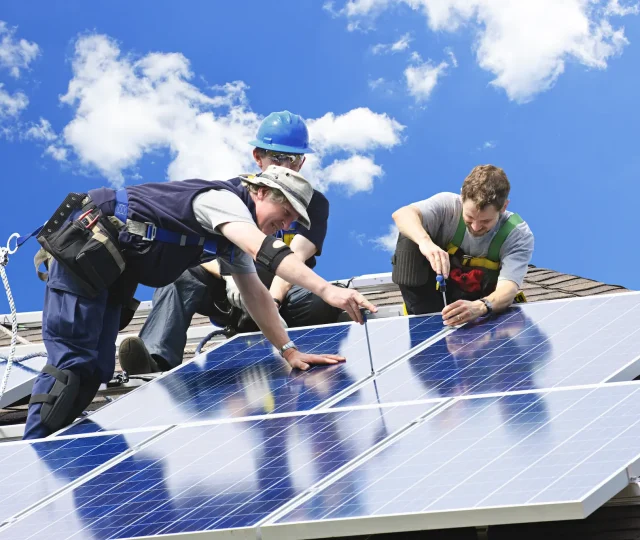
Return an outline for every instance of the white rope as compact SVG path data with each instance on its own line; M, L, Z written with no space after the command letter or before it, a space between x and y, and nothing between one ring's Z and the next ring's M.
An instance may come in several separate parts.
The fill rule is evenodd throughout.
M23 344L28 345L32 345L32 343L28 340L18 335L16 340ZM12 337L13 333L9 330L5 328L1 323L0 325L0 331L1 331L5 334L10 337Z
M11 346L6 368L0 386L0 400L1 400L5 392L15 353L18 330L16 309L10 287L5 268L8 263L8 259L9 249L0 246L0 275L5 289L11 312L11 323L12 327Z

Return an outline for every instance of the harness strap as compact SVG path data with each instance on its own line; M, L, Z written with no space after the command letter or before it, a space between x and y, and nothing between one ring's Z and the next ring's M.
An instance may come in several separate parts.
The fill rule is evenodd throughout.
M466 225L463 219L462 212L460 218L457 229L455 233L453 238L450 243L456 248L452 253L449 254L454 254L457 248L460 248L462 244L466 230Z
M464 257L462 264L466 266L478 266L493 270L498 270L500 266L500 252L503 245L510 234L523 220L519 215L514 213L504 222L492 240L488 250L487 256L483 258L477 257ZM453 238L447 247L447 252L451 255L455 255L460 248L466 228L462 215L461 215L457 230Z
M11 254L18 250L21 246L31 238L39 235L43 228L49 234L58 230L75 210L81 208L86 198L86 194L73 193L69 193L63 202L62 202L53 215L45 224L37 228L28 235L21 235L15 234L9 239L15 238L15 248L12 247Z
M494 237L489 247L487 258L493 261L500 261L500 253L502 246L512 231L521 223L523 223L523 219L519 215L514 213L507 220L498 231Z
M144 240L149 242L156 241L183 246L202 246L204 251L215 255L217 251L217 240L197 235L187 235L156 227L156 225L150 222L140 222L132 220L128 218L128 199L126 189L123 188L116 191L116 205L114 211L114 216L122 222L129 233L140 237Z
M68 375L61 370L50 364L46 364L42 369L42 373L45 373L50 375L63 384L67 384L68 380ZM49 394L33 394L30 399L30 404L37 403L45 403L52 405L56 400L57 396Z

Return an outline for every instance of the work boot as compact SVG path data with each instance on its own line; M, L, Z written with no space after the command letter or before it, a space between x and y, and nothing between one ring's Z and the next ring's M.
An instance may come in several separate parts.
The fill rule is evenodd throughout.
M162 371L159 367L156 361L148 351L142 339L138 337L128 337L122 341L119 347L119 361L121 368L130 375L137 375L157 372Z

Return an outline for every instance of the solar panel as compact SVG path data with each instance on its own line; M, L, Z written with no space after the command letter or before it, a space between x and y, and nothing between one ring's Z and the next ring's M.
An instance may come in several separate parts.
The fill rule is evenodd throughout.
M120 435L104 435L92 437L72 439L55 439L32 443L26 442L0 444L0 484L2 488L0 495L0 526L12 517L41 500L52 495L79 478L116 457L129 448L154 434L154 432L127 434L126 439Z
M559 301L515 307L493 320L488 320L476 325L463 327L378 376L375 385L370 384L358 390L357 396L348 397L348 403L381 403L472 394L583 385L632 379L640 374L640 299L640 295L628 294L568 301Z
M19 362L13 362L6 389L0 401L0 408L10 405L31 394L31 390L34 380L46 362L46 357L35 357ZM4 373L7 365L6 360L0 360L0 379Z
M275 514L261 526L262 539L310 538L495 524L584 518L628 484L627 468L640 459L640 386L637 382L586 388L457 399L357 467L323 489L311 494L284 515Z
M138 452L49 503L1 533L0 538L18 539L36 537L51 540L74 538L123 538L200 531L228 532L234 538L255 538L255 525L275 510L319 481L334 473L355 457L369 450L387 435L404 426L430 407L438 406L440 402L397 407L310 413L291 417L276 416L258 420L237 421L177 428L161 436ZM361 487L357 484L348 487L355 494Z
M292 373L259 333L239 336L120 399L65 431L86 440L98 439L94 431L124 429L124 433L101 436L127 438L127 429L168 427L140 449L118 440L130 453L52 489L55 497L36 496L31 510L14 512L15 519L0 527L0 538L118 538L187 535L196 532L228 538L314 538L585 517L627 485L630 476L640 470L640 383L603 384L640 374L640 331L634 323L640 314L640 295L630 294L520 306L498 317L455 330L443 329L440 316L370 320L368 328L376 374L372 376L365 328L350 323L294 330L292 336L304 351L340 353L348 357L346 364Z
M106 406L64 432L68 434L94 432L104 430L166 425L223 418L236 418L276 413L310 410L372 374L364 327L356 324L338 324L307 329L290 331L290 335L303 351L341 354L347 358L347 363L339 365L313 368L306 372L292 372L284 360L280 358L262 334L252 334L239 336ZM368 323L375 365L383 366L416 345L442 331L441 317L428 316L417 318L404 318L373 320Z

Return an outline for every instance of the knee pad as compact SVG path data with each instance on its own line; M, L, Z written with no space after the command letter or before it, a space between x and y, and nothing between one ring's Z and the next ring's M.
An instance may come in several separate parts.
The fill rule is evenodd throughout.
M40 414L41 421L43 425L53 432L57 431L71 422L73 418L69 419L74 410L74 405L80 392L80 378L70 370L66 369L61 370L47 363L41 371L55 378L55 382L49 393L32 395L29 404L33 404L42 403Z

